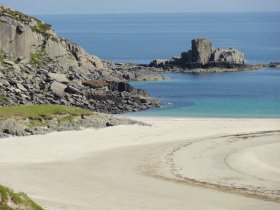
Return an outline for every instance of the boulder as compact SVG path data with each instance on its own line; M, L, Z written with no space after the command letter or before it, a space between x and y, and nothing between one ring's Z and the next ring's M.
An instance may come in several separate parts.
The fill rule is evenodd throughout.
M166 65L168 61L166 60L160 59L156 59L151 62L151 63L153 66L160 67Z
M69 83L69 81L66 75L65 74L57 73L48 73L47 75L49 79L54 80L61 83L65 83L65 84Z
M107 81L103 80L83 80L82 83L82 85L92 88L97 89L97 88L101 88L109 85L109 83Z
M16 83L16 85L18 88L19 89L22 91L27 91L27 90L22 84L18 83Z
M245 58L243 53L238 51L238 50L232 48L226 49L222 49L216 48L218 49L213 49L213 51L210 58L210 62L214 62L217 63L222 62L238 64L244 64L245 62Z
M51 84L50 89L54 95L56 99L57 98L64 98L65 94L65 90L67 87L67 86L61 83L55 81Z

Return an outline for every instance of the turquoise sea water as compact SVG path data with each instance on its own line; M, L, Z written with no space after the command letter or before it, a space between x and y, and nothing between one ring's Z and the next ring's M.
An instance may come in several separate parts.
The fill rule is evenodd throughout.
M176 116L192 116L203 117L207 116L214 117L280 117L280 70L269 69L258 71L237 72L229 73L190 74L168 74L171 80L156 82L132 82L135 87L147 89L153 95L159 97L164 104L161 108L157 108L142 112L134 113L134 115Z
M190 13L186 14L142 14L102 15L39 15L38 17L53 25L57 32L61 35L81 45L89 52L106 60L140 63L147 63L156 58L170 58L175 55L180 55L180 52L190 49L190 40L197 37L206 37L212 40L214 46L222 48L234 47L244 52L249 63L267 63L273 61L280 61L280 13ZM158 98L165 104L160 108L134 114L141 115L180 116L205 116L220 117L224 116L237 117L280 117L280 70L266 69L267 70L230 73L214 73L197 75L189 74L174 74L168 75L172 80L157 82L133 82L134 86L145 89Z

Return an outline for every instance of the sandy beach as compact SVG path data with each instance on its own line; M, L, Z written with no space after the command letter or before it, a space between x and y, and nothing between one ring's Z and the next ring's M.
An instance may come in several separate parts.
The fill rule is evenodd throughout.
M105 128L97 130L93 129L53 133L41 136L15 137L0 140L0 183L10 187L17 191L24 191L39 204L49 210L160 210L280 210L280 119L239 119L217 118L179 118L133 117L147 123L151 126L125 125Z

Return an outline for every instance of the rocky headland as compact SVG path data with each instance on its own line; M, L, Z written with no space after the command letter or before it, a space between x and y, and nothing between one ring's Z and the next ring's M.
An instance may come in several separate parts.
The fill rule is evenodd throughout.
M117 64L100 60L98 57L90 55L81 47L59 36L52 30L51 26L33 17L31 17L9 8L2 6L0 8L0 30L2 35L0 41L0 106L7 106L23 104L57 104L87 108L92 111L107 113L119 113L142 110L152 107L159 106L160 102L150 96L143 90L136 89L127 83L128 81L141 80L162 79L161 76L151 74L146 71L147 68L133 65Z

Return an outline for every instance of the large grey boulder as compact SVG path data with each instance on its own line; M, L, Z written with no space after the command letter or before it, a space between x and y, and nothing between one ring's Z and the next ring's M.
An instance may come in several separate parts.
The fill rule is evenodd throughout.
M65 84L69 83L69 81L66 75L65 74L57 73L49 73L46 75L50 78L48 79L54 80L61 83L65 83Z
M57 98L64 98L65 94L65 89L66 91L67 86L61 83L55 81L51 84L50 89L54 95L56 99Z
M218 49L213 49L213 51L211 55L210 62L222 62L238 64L244 64L245 62L245 57L243 53L233 48L226 49L222 49L216 48Z

